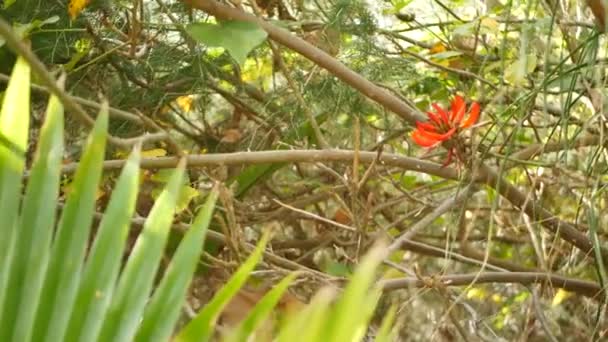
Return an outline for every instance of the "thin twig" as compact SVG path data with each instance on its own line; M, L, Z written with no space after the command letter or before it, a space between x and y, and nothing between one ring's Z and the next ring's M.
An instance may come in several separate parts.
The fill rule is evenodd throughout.
M404 233L391 243L391 244L388 248L389 254L399 249L404 242L404 241L409 240L420 230L427 227L435 220L453 208L458 205L472 194L476 187L474 185L470 184L459 192L455 197L446 199L445 201L431 212L422 218L413 225Z
M355 232L358 230L354 227L348 226L332 220L325 218L298 208L293 207L289 205L283 203L278 200L273 199L273 201L282 206L293 211L316 220L332 225L343 229Z

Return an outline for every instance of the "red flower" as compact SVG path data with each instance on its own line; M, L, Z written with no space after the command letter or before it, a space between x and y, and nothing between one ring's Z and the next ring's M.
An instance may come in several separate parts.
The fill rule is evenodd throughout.
M474 101L471 105L468 117L465 120L466 105L464 99L459 96L455 96L451 104L451 108L448 112L436 104L431 104L437 113L427 112L429 119L427 122L416 122L416 130L413 131L411 136L415 143L423 147L427 147L432 148L451 138L459 129L463 129L471 127L478 119L480 111L480 105ZM451 161L452 154L454 153L453 148L450 148L446 165Z

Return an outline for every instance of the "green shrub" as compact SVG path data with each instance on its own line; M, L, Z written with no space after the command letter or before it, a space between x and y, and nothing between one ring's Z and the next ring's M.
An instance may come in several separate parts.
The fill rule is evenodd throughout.
M212 338L217 320L223 308L244 284L262 257L269 235L265 234L248 260L244 262L230 280L181 332L174 331L187 290L197 264L218 193L213 190L177 249L159 284L154 283L171 225L185 166L183 159L155 204L124 266L122 258L138 191L140 148L135 148L123 169L89 249L89 238L94 217L96 194L102 173L108 122L108 105L104 105L87 142L70 193L57 219L60 177L63 151L63 131L64 113L62 105L54 96L50 98L36 153L24 191L22 189L29 124L30 69L20 58L15 65L0 114L0 214L2 218L0 246L0 341L167 341L173 336L174 341L206 341ZM327 290L320 291L305 308L282 324L275 337L280 341L351 341L363 338L381 292L375 288L370 291L376 268L384 257L382 249L376 248L362 263L341 296L337 299ZM297 275L293 272L269 291L243 321L222 339L245 342L268 316ZM387 340L393 315L388 315L376 339Z

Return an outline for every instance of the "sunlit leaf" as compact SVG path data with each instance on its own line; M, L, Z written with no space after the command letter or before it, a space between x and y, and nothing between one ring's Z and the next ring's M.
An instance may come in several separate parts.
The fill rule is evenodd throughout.
M181 304L184 300L185 294L200 256L204 239L211 219L218 196L218 189L213 189L199 213L180 244L164 277L147 307L136 337L135 341L166 341L173 329L180 312ZM159 322L159 317L163 318Z
M186 185L181 187L179 195L177 200L176 207L176 211L177 213L181 212L187 208L191 201L195 198L199 196L199 192L198 190Z
M248 53L265 40L268 34L254 23L239 21L222 21L217 24L201 23L190 24L187 28L190 35L200 42L208 46L225 48L236 61L242 65L246 59Z
M561 288L559 288L556 293L552 300L551 306L557 306L567 299L573 296L573 293L565 290Z
M30 112L30 67L24 59L19 58L13 69L0 112L0 135L2 139L0 146L0 215L2 215L2 222L0 226L0 275L0 307L4 301L8 277L11 245L13 245L15 226L20 201L16 200L20 196L22 180L22 173L25 166L25 153L27 146Z
M141 151L141 156L144 158L150 158L166 156L167 155L167 151L163 149L159 148L156 149Z

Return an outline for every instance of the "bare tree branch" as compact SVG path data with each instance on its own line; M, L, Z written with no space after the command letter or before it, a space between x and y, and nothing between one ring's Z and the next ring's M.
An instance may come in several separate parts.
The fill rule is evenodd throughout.
M518 283L523 285L538 284L543 284L555 288L559 288L598 300L601 298L602 289L598 284L593 282L556 275L539 272L486 272L479 274L475 273L471 274L464 274L433 276L426 279L406 278L383 280L377 284L385 291L389 291L411 287L427 287L432 284L437 284L437 286L464 286L469 285L476 279L475 284L490 283Z

